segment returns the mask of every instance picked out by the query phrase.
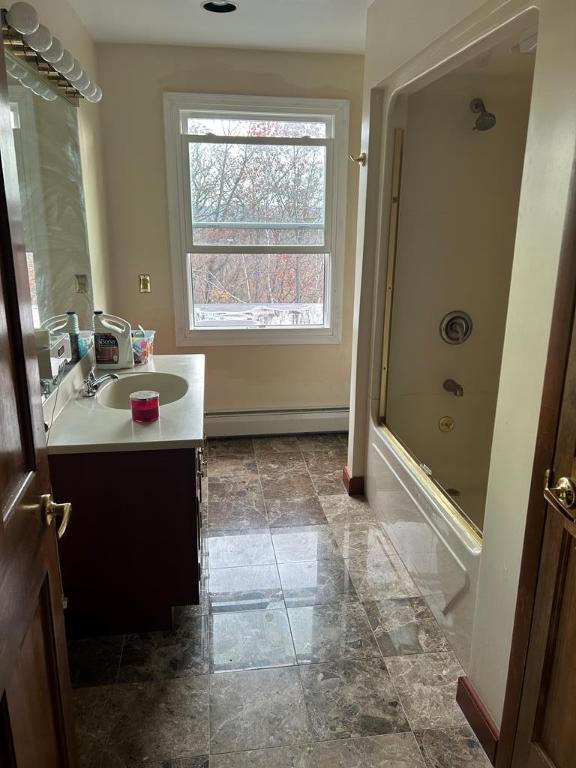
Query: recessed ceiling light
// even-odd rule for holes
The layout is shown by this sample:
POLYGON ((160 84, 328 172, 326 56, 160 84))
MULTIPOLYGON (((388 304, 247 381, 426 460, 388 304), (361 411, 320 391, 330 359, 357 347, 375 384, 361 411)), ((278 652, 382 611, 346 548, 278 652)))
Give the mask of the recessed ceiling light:
POLYGON ((202 3, 203 10, 209 11, 215 13, 230 13, 236 11, 238 7, 238 3, 225 0, 208 0, 202 3))

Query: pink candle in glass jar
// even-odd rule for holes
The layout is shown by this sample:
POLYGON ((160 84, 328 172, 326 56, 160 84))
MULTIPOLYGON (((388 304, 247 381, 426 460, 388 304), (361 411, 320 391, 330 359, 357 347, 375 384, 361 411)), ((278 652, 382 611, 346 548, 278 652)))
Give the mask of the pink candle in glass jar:
POLYGON ((130 398, 132 417, 133 421, 141 424, 154 422, 159 419, 159 393, 155 391, 142 390, 131 393, 130 398))

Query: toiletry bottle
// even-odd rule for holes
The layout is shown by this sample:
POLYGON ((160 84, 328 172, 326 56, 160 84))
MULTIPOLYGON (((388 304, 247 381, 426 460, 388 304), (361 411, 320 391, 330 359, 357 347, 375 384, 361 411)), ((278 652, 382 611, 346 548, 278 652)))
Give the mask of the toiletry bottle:
POLYGON ((132 347, 132 334, 130 324, 121 318, 106 314, 101 311, 95 311, 93 320, 94 326, 94 343, 96 366, 103 369, 130 368, 134 366, 134 359, 132 347))
POLYGON ((76 364, 80 359, 79 339, 80 335, 78 317, 75 311, 66 311, 67 318, 66 331, 68 334, 70 339, 71 357, 71 362, 76 364))

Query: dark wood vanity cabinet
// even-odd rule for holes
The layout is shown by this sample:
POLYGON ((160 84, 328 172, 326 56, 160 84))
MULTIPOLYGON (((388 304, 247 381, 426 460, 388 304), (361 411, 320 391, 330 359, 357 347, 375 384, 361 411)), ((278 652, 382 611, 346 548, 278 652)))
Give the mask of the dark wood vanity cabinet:
POLYGON ((49 456, 54 499, 72 502, 73 511, 67 531, 60 541, 60 555, 64 594, 67 599, 67 624, 72 634, 94 634, 137 632, 171 628, 173 606, 199 603, 200 555, 201 449, 170 449, 154 451, 55 454, 49 456))

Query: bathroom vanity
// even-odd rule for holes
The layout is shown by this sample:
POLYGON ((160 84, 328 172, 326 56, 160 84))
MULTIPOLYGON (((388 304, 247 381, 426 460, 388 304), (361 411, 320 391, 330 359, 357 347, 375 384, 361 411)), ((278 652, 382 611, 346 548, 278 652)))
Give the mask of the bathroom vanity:
POLYGON ((64 592, 67 600, 67 624, 72 632, 89 634, 136 632, 171 628, 173 606, 199 603, 203 427, 204 395, 204 355, 198 355, 156 356, 150 364, 119 373, 119 380, 104 383, 94 398, 85 398, 80 391, 68 401, 52 425, 47 443, 54 499, 71 502, 74 510, 66 533, 59 543, 64 592), (129 392, 152 387, 160 391, 160 420, 151 424, 134 424, 130 417, 129 392))

